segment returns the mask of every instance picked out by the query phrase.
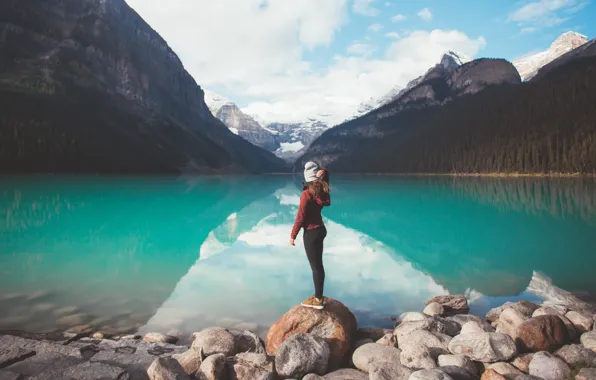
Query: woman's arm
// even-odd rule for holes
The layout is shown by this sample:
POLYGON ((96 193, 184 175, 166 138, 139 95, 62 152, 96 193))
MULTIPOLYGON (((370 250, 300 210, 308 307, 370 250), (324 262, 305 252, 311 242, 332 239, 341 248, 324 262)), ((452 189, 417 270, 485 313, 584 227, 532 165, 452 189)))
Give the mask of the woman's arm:
POLYGON ((291 231, 291 235, 290 237, 292 241, 295 240, 302 226, 303 226, 304 218, 305 207, 308 200, 307 197, 308 191, 303 191, 303 192, 300 198, 300 202, 295 221, 293 227, 291 231))

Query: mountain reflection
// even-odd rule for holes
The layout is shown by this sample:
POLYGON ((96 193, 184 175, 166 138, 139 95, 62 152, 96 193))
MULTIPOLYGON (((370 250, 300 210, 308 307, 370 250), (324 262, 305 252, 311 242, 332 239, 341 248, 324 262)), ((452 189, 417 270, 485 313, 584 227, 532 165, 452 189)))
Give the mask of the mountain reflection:
MULTIPOLYGON (((90 315, 89 322, 96 329, 117 325, 115 331, 192 331, 212 325, 253 329, 261 334, 286 310, 313 293, 311 272, 299 237, 296 248, 289 245, 289 233, 299 201, 300 180, 287 177, 211 177, 183 179, 7 179, 0 182, 0 328, 21 328, 42 332, 58 327, 54 311, 65 307, 90 315)), ((325 242, 326 294, 347 304, 356 313, 360 326, 390 326, 389 317, 410 310, 422 310, 424 301, 437 294, 466 293, 471 298, 473 311, 482 312, 493 305, 510 299, 542 296, 550 291, 535 292, 537 270, 563 290, 596 292, 596 280, 591 273, 596 264, 595 181, 578 179, 478 179, 374 177, 334 177, 332 185, 332 206, 323 210, 329 233, 325 242)))

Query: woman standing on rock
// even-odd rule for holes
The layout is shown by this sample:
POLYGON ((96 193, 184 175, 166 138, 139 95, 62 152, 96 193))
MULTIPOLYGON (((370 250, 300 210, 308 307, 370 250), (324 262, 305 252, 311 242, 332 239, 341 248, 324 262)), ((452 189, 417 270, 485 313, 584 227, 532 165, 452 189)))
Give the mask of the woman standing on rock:
POLYGON ((315 294, 306 300, 302 302, 302 306, 322 310, 324 307, 323 290, 325 275, 323 264, 323 242, 327 234, 326 228, 323 222, 321 212, 323 207, 330 205, 329 181, 329 173, 326 168, 320 170, 317 164, 313 162, 308 162, 305 166, 304 175, 305 181, 295 222, 291 232, 290 243, 293 247, 295 244, 295 240, 301 228, 304 229, 303 236, 304 246, 313 274, 313 278, 315 290, 315 294))

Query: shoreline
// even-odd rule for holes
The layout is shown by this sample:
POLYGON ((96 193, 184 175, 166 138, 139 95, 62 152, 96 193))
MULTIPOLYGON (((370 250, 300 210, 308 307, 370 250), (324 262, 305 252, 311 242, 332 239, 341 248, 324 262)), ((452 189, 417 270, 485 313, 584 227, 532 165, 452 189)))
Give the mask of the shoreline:
POLYGON ((424 310, 405 312, 394 318, 394 328, 359 328, 352 312, 339 301, 328 299, 324 310, 315 310, 298 305, 292 308, 270 327, 264 340, 249 330, 212 327, 193 333, 191 339, 157 332, 108 337, 99 332, 34 334, 18 330, 0 331, 0 378, 63 379, 67 380, 83 378, 171 380, 207 379, 211 380, 300 379, 309 380, 370 379, 427 380, 439 375, 444 380, 511 380, 527 380, 527 374, 548 380, 570 379, 596 371, 596 308, 574 296, 545 301, 539 304, 526 301, 507 302, 492 309, 484 316, 470 314, 468 299, 462 295, 435 296, 426 302, 424 310), (554 371, 560 371, 564 377, 547 377, 554 371), (383 372, 389 377, 374 377, 383 372), (177 344, 184 340, 191 344, 177 344))

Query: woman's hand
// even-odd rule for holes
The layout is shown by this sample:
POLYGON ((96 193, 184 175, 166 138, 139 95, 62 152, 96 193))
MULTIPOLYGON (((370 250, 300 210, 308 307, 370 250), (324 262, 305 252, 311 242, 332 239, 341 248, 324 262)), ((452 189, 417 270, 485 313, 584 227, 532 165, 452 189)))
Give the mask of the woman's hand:
POLYGON ((290 245, 295 246, 295 239, 292 239, 291 237, 290 241, 290 245))

